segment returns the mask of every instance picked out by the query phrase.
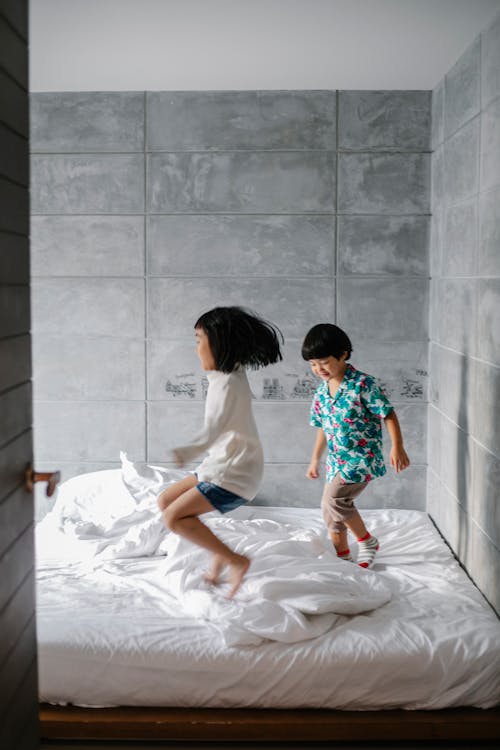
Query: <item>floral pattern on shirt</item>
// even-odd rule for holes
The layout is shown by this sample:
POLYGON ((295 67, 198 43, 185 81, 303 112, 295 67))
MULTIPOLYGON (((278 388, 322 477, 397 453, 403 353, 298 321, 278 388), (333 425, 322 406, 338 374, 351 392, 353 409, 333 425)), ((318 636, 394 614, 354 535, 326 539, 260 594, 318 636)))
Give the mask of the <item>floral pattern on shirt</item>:
POLYGON ((311 425, 322 428, 326 436, 328 452, 326 468, 326 481, 332 481, 338 472, 345 482, 368 482, 374 478, 383 476, 386 470, 382 452, 382 433, 381 422, 393 409, 385 393, 375 378, 348 365, 343 379, 334 397, 330 395, 328 384, 325 380, 316 390, 311 407, 311 425))

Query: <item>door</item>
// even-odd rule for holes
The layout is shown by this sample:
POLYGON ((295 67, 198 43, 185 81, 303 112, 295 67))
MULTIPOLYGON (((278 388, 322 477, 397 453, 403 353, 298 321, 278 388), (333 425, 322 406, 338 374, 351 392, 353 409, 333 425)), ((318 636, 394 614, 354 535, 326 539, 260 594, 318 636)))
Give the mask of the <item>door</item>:
POLYGON ((0 0, 0 635, 0 747, 15 750, 31 750, 38 747, 33 528, 33 495, 25 489, 24 471, 32 460, 31 403, 29 247, 29 168, 27 0, 0 0))

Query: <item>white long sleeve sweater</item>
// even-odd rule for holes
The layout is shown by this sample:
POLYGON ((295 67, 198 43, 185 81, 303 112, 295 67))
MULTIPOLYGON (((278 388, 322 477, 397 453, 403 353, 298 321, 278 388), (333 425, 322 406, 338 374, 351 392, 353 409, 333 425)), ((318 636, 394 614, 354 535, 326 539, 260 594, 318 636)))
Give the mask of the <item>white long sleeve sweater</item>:
POLYGON ((217 371, 207 373, 209 384, 206 401, 204 427, 190 444, 176 448, 176 453, 183 462, 189 462, 208 449, 208 454, 196 470, 199 480, 213 483, 240 496, 248 501, 253 500, 258 490, 263 474, 263 453, 252 410, 252 397, 245 369, 241 367, 228 374, 217 371))

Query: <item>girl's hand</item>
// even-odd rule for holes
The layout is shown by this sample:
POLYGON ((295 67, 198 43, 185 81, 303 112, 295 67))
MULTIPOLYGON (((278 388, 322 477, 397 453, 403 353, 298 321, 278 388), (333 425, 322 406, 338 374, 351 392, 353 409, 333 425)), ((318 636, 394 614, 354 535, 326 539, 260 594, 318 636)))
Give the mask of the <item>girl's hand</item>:
POLYGON ((403 447, 404 446, 393 446, 390 453, 390 462, 397 474, 407 468, 410 464, 410 460, 403 447))
POLYGON ((176 450, 172 451, 173 460, 178 468, 182 468, 183 467, 185 462, 176 450))
POLYGON ((312 460, 308 468, 306 473, 306 477, 310 479, 314 479, 318 478, 319 475, 318 470, 318 463, 320 463, 316 460, 312 460))

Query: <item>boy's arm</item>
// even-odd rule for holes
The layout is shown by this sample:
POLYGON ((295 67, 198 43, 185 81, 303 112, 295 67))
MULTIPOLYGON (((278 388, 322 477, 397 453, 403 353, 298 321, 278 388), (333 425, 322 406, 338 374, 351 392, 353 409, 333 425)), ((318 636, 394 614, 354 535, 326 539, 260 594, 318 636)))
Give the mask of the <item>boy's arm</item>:
POLYGON ((384 419, 392 444, 390 455, 390 462, 396 471, 398 473, 406 468, 410 465, 410 461, 403 446, 403 438, 398 418, 394 409, 384 419))
POLYGON ((326 438, 322 428, 318 428, 312 456, 308 469, 306 473, 307 478, 312 479, 318 478, 319 474, 318 467, 320 459, 326 446, 326 438))

